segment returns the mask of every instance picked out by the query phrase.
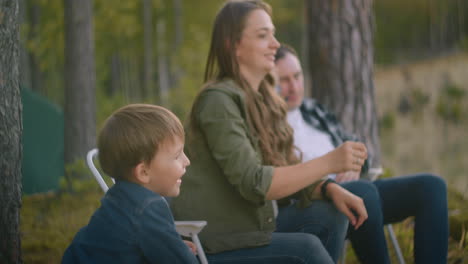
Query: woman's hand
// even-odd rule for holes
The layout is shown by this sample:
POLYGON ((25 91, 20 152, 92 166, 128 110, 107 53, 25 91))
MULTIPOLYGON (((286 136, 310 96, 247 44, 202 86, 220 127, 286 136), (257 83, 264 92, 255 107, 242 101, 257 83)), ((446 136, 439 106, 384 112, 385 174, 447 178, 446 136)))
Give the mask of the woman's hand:
POLYGON ((183 242, 187 245, 191 252, 195 255, 197 255, 197 249, 196 245, 192 242, 187 240, 183 240, 183 242))
POLYGON ((348 171, 346 172, 340 173, 336 175, 335 181, 339 183, 341 183, 358 180, 361 173, 353 171, 348 171))
POLYGON ((337 184, 329 184, 326 186, 327 190, 327 194, 332 200, 338 210, 345 214, 348 218, 351 224, 355 230, 359 228, 368 217, 367 211, 364 204, 363 200, 359 197, 355 195, 343 188, 337 184))
POLYGON ((364 144, 360 142, 346 141, 334 150, 325 155, 329 159, 332 173, 340 173, 350 171, 360 172, 362 166, 367 158, 367 150, 364 144))

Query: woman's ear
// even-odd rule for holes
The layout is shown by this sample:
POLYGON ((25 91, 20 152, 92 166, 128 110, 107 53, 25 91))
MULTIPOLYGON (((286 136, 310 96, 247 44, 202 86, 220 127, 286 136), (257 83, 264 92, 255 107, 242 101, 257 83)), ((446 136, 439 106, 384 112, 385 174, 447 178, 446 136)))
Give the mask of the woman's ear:
POLYGON ((135 166, 133 170, 134 177, 137 182, 142 184, 146 184, 148 183, 150 178, 148 173, 146 164, 143 162, 141 162, 135 166))

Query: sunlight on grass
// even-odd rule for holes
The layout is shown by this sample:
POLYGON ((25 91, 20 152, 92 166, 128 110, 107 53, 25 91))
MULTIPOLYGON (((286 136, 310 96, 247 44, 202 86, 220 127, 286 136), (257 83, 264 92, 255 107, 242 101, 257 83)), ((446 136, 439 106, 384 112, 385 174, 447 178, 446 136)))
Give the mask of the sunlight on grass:
MULTIPOLYGON (((86 224, 93 213, 100 206, 100 200, 103 194, 93 179, 77 181, 73 183, 74 193, 63 192, 33 195, 23 197, 23 206, 21 212, 21 232, 24 263, 60 263, 63 253, 70 243, 78 230, 86 224)), ((468 222, 456 216, 451 216, 451 235, 449 249, 449 263, 463 263, 464 260, 468 260, 468 246, 466 241, 468 222)), ((413 219, 409 218, 404 221, 393 225, 394 230, 407 264, 414 263, 412 255, 413 251, 413 219)), ((450 189, 449 194, 449 206, 451 211, 457 210, 466 213, 468 212, 468 205, 461 195, 450 189)), ((347 245, 346 264, 357 264, 358 262, 350 244, 347 245)), ((392 263, 397 263, 394 250, 389 244, 392 263)))
POLYGON ((48 194, 35 195, 23 197, 23 206, 21 212, 21 234, 24 263, 59 263, 64 251, 78 230, 86 224, 93 213, 98 207, 103 194, 97 186, 86 191, 82 191, 72 194, 68 193, 48 194))

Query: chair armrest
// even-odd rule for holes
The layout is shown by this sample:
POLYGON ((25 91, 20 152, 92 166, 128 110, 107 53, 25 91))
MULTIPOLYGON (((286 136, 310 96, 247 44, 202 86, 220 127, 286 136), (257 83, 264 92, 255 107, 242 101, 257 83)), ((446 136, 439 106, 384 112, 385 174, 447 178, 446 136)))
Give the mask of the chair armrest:
POLYGON ((188 237, 192 237, 192 236, 197 234, 207 225, 207 221, 175 221, 175 226, 178 233, 183 236, 188 237))
POLYGON ((384 172, 382 167, 377 167, 373 168, 369 168, 368 172, 368 176, 371 181, 373 181, 380 177, 379 176, 383 174, 383 172, 384 172))

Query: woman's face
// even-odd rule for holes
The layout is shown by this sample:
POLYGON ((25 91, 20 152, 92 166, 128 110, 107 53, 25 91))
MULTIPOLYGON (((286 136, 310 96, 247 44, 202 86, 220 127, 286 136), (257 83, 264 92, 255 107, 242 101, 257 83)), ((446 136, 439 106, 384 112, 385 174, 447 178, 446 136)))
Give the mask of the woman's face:
POLYGON ((276 52, 280 45, 274 35, 275 29, 270 17, 267 12, 262 9, 256 9, 250 13, 247 17, 240 41, 236 44, 236 56, 241 72, 248 72, 251 74, 265 74, 271 71, 275 67, 275 63, 274 59, 276 52))

